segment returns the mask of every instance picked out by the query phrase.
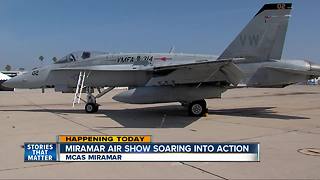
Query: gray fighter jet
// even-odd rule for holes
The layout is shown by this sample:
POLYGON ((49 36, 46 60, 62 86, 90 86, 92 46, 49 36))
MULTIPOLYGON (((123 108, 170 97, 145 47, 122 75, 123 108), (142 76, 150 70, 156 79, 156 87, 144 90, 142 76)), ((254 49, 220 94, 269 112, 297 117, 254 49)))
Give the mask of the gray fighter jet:
POLYGON ((54 64, 33 70, 6 81, 3 85, 15 88, 35 88, 54 87, 56 91, 69 92, 75 92, 73 104, 81 101, 86 101, 85 110, 89 113, 97 112, 99 105, 96 100, 116 87, 129 87, 129 89, 114 96, 113 99, 125 103, 140 104, 157 103, 180 102, 183 106, 187 106, 189 114, 193 116, 202 116, 207 110, 205 99, 220 98, 222 93, 229 89, 239 87, 283 87, 320 76, 320 66, 305 60, 281 60, 285 37, 292 7, 291 3, 265 4, 220 56, 170 53, 127 53, 113 54, 84 51, 70 54, 59 60, 54 64), (87 96, 86 100, 81 99, 81 92, 86 92, 87 96), (98 90, 98 94, 94 96, 94 89, 98 90))

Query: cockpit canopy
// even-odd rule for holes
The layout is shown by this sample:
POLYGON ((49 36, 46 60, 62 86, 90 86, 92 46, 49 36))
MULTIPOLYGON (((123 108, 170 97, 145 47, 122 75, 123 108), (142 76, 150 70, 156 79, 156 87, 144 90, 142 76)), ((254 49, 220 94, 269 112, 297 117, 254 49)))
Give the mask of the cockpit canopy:
POLYGON ((58 63, 65 63, 72 62, 76 61, 83 60, 94 57, 99 55, 108 54, 104 52, 90 51, 75 51, 77 52, 73 52, 56 61, 55 63, 57 64, 58 63))

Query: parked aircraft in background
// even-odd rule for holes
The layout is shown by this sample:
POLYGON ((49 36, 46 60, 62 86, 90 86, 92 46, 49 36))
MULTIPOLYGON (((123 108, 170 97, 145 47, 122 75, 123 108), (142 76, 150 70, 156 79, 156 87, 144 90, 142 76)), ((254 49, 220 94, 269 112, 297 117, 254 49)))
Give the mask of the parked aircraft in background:
POLYGON ((220 98, 222 93, 231 88, 235 88, 239 86, 256 87, 283 87, 320 76, 320 66, 306 60, 281 60, 285 37, 292 7, 291 3, 265 4, 220 56, 187 54, 178 54, 171 51, 167 53, 130 53, 112 54, 91 52, 87 51, 72 53, 59 60, 54 64, 31 71, 15 77, 4 83, 6 87, 23 88, 40 88, 52 85, 56 91, 69 92, 75 92, 74 103, 80 103, 82 90, 86 89, 87 98, 85 108, 86 112, 91 113, 98 111, 99 104, 95 101, 116 87, 129 87, 129 89, 114 96, 113 99, 121 102, 137 104, 180 102, 183 106, 187 106, 189 114, 193 116, 201 116, 206 112, 207 108, 205 99, 220 98), (92 92, 96 87, 99 93, 95 96, 92 92), (109 88, 101 90, 104 86, 109 88))
POLYGON ((8 76, 0 72, 0 91, 13 91, 13 88, 11 88, 3 87, 2 84, 4 82, 11 78, 11 77, 8 76))

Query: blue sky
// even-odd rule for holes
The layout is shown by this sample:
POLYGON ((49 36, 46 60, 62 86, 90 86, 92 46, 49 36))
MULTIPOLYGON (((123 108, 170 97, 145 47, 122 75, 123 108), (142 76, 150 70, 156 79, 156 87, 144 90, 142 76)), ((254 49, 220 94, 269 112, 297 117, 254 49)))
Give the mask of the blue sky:
MULTIPOLYGON (((176 46, 176 52, 214 54, 219 55, 262 6, 262 4, 280 1, 226 0, 108 0, 0 0, 0 70, 8 63, 15 68, 23 67, 31 68, 40 64, 38 58, 41 54, 47 63, 51 62, 52 56, 61 57, 72 51, 81 50, 94 50, 112 52, 168 52, 171 46, 176 46)), ((284 58, 307 59, 320 63, 319 34, 320 30, 319 15, 320 0, 294 0, 293 5, 292 17, 290 21, 283 56, 284 58)))

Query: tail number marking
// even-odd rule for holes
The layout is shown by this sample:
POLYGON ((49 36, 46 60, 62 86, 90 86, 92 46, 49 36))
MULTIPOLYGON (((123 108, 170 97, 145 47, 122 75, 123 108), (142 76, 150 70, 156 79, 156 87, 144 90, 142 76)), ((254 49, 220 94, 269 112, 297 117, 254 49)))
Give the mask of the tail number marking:
POLYGON ((285 9, 285 4, 281 3, 282 4, 277 4, 277 9, 285 9))

